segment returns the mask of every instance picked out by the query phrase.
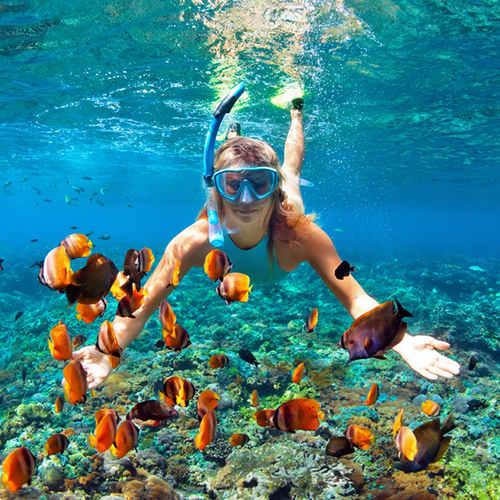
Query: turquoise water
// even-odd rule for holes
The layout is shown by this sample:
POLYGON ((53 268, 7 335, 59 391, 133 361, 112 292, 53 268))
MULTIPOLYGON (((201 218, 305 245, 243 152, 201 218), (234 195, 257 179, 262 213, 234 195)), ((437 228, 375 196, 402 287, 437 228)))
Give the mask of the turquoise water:
MULTIPOLYGON (((248 90, 232 114, 242 125, 244 134, 265 140, 275 147, 281 159, 289 121, 287 112, 272 105, 270 99, 288 85, 298 81, 305 90, 306 160, 302 176, 316 185, 303 191, 306 207, 333 238, 341 257, 358 263, 357 280, 380 302, 396 294, 408 309, 420 313, 415 328, 444 335, 458 349, 451 353, 465 365, 472 349, 484 349, 488 353, 489 373, 478 380, 466 373, 451 389, 442 381, 432 390, 450 398, 480 384, 494 391, 498 347, 500 218, 500 7, 497 1, 262 1, 166 1, 76 2, 14 1, 0 4, 0 162, 1 258, 5 259, 0 275, 2 334, 8 349, 2 353, 2 369, 20 372, 23 341, 30 338, 29 359, 32 364, 38 350, 47 363, 46 335, 62 313, 53 293, 37 284, 37 267, 30 267, 77 227, 80 233, 92 232, 97 251, 111 257, 118 266, 128 248, 152 248, 158 260, 170 239, 193 221, 204 201, 201 180, 204 141, 216 103, 231 88, 242 80, 248 90), (47 325, 34 333, 31 321, 46 314, 47 325), (22 309, 25 316, 14 324, 14 314, 22 309)), ((250 324, 266 310, 270 327, 278 329, 298 320, 320 301, 336 315, 324 322, 322 337, 332 350, 350 320, 315 276, 304 267, 281 286, 259 291, 250 308, 231 306, 250 324), (275 312, 276 293, 283 307, 275 312)), ((221 304, 207 305, 204 277, 194 273, 172 299, 194 325, 199 346, 214 333, 207 326, 228 312, 221 304), (207 316, 201 322, 198 308, 207 316)), ((312 357, 309 351, 296 352, 291 341, 289 353, 271 360, 292 362, 298 356, 312 357)), ((70 311, 64 313, 74 333, 86 331, 70 311)), ((251 348, 262 355, 274 349, 253 340, 251 348)), ((21 393, 9 406, 14 409, 34 395, 21 393)), ((425 383, 409 374, 415 389, 427 390, 425 383)), ((407 399, 394 380, 391 396, 407 399)), ((157 353, 146 341, 141 345, 146 357, 157 353)), ((191 487, 200 487, 191 469, 191 487)), ((477 439, 471 439, 468 450, 477 448, 477 439)), ((32 393, 49 389, 31 385, 32 393)), ((487 436, 480 445, 491 449, 487 436)), ((54 367, 51 388, 59 374, 54 367)), ((366 477, 375 474, 364 464, 366 477)), ((5 438, 1 446, 15 447, 5 438)))

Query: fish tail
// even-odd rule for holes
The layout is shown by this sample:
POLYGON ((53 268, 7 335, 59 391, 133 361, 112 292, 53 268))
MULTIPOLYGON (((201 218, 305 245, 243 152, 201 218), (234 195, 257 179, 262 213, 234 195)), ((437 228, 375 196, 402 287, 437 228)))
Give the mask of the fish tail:
POLYGON ((251 293, 251 291, 254 285, 252 284, 248 289, 248 293, 251 293))
POLYGON ((397 313, 401 318, 406 317, 413 317, 413 315, 411 313, 404 309, 404 308, 399 302, 396 298, 393 299, 395 300, 397 307, 397 313))

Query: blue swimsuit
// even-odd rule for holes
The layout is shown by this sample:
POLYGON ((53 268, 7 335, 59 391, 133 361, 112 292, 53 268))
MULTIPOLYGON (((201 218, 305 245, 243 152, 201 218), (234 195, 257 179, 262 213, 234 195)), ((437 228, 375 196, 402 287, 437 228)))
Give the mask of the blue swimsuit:
POLYGON ((273 265, 271 270, 269 265, 269 261, 267 249, 268 237, 266 234, 259 243, 253 248, 246 250, 242 250, 235 245, 228 234, 224 234, 224 246, 223 250, 234 265, 233 272, 237 272, 249 275, 251 283, 264 284, 270 284, 280 281, 286 277, 289 273, 280 268, 276 259, 276 255, 273 256, 273 265))

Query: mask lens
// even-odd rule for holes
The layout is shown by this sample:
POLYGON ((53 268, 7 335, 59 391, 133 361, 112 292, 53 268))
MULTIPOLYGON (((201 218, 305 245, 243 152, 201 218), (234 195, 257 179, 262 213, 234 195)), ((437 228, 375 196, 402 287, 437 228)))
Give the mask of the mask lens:
POLYGON ((259 196, 265 196, 269 194, 274 187, 274 180, 273 171, 260 169, 253 170, 247 170, 245 173, 245 177, 250 183, 252 187, 254 192, 259 196))
POLYGON ((220 184, 224 192, 227 196, 232 197, 236 196, 241 186, 242 181, 242 177, 241 172, 221 172, 221 180, 220 184))
POLYGON ((214 180, 215 186, 219 193, 225 198, 232 201, 236 201, 241 194, 243 185, 246 184, 252 193, 257 199, 261 199, 270 195, 276 186, 278 181, 278 175, 275 170, 267 167, 261 168, 248 168, 236 170, 224 170, 217 172, 214 176, 214 180))

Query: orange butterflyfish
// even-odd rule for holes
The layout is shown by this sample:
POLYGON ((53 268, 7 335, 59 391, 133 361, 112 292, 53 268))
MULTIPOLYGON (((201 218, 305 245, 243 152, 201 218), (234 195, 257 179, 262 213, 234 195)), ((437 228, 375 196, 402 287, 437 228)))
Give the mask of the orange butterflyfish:
POLYGON ((111 453, 118 458, 122 458, 135 447, 138 439, 139 431, 138 427, 130 420, 124 420, 119 426, 116 433, 114 444, 110 447, 111 453))
POLYGON ((246 444, 250 439, 248 435, 247 434, 239 433, 235 433, 237 434, 233 434, 230 438, 229 441, 232 446, 242 446, 246 444))
POLYGON ((217 419, 214 411, 212 410, 205 414, 203 418, 200 423, 200 428, 198 433, 195 438, 195 447, 201 451, 205 449, 213 440, 217 429, 217 419))
POLYGON ((395 439, 396 445, 399 451, 401 457, 402 454, 407 460, 413 461, 418 451, 417 448, 417 441, 414 433, 407 426, 402 426, 398 431, 395 439))
POLYGON ((129 277, 125 275, 123 271, 119 271, 115 280, 110 290, 113 296, 119 301, 127 294, 122 288, 128 281, 129 277))
POLYGON ((154 255, 150 249, 145 247, 139 251, 136 260, 136 266, 139 272, 145 274, 150 271, 152 265, 155 261, 154 255))
POLYGON ((79 360, 73 360, 68 364, 67 364, 63 371, 63 375, 65 380, 64 391, 71 404, 77 404, 85 402, 87 389, 88 388, 86 374, 79 360))
POLYGON ((372 405, 378 400, 379 394, 379 386, 377 383, 373 383, 371 387, 367 396, 366 401, 366 405, 368 406, 372 405))
POLYGON ((319 309, 315 308, 311 310, 304 326, 305 331, 308 333, 312 332, 316 327, 318 323, 318 310, 319 309))
POLYGON ((91 324, 97 317, 102 317, 106 309, 107 305, 107 299, 103 298, 97 302, 93 304, 84 304, 78 303, 76 307, 76 317, 79 321, 83 320, 87 324, 91 324))
POLYGON ((159 307, 159 312, 161 325, 165 336, 165 332, 171 335, 175 334, 174 333, 174 326, 176 321, 176 317, 174 313, 172 308, 166 299, 163 299, 159 307))
POLYGON ((86 304, 92 304, 97 302, 103 298, 110 290, 117 276, 119 271, 111 260, 100 254, 94 254, 89 257, 85 266, 72 274, 69 285, 64 290, 70 307, 75 302, 86 304))
POLYGON ((368 429, 355 425, 350 425, 345 432, 345 437, 350 440, 353 445, 363 450, 367 450, 375 438, 373 433, 368 429))
POLYGON ((89 438, 90 445, 99 452, 102 453, 109 449, 115 440, 119 418, 116 412, 110 409, 102 409, 97 411, 95 415, 96 425, 95 435, 91 434, 89 438))
POLYGON ((113 326, 111 322, 105 320, 101 325, 98 334, 96 345, 96 349, 100 351, 100 352, 109 356, 109 360, 113 368, 116 368, 120 362, 122 353, 122 350, 117 341, 113 326))
POLYGON ((56 414, 60 413, 62 410, 64 406, 64 399, 60 396, 59 395, 56 399, 54 409, 56 414))
POLYGON ((142 288, 140 292, 134 290, 131 298, 127 295, 123 296, 120 300, 117 308, 116 315, 120 317, 126 317, 135 318, 133 313, 139 309, 143 305, 145 297, 148 295, 146 288, 142 288))
POLYGON ((179 282, 180 267, 181 263, 180 260, 176 259, 173 267, 171 273, 169 281, 167 288, 170 286, 178 286, 179 282))
POLYGON ((27 483, 29 486, 31 483, 31 478, 35 470, 36 462, 35 458, 29 449, 25 447, 18 447, 4 459, 2 466, 3 471, 2 480, 3 485, 11 492, 15 492, 22 486, 27 483))
POLYGON ((234 266, 226 255, 222 250, 214 249, 208 253, 205 259, 204 268, 205 273, 209 276, 210 280, 213 281, 221 280, 232 270, 234 266))
POLYGON ((69 444, 69 440, 66 435, 60 433, 56 433, 48 438, 44 448, 47 455, 53 455, 58 454, 64 452, 67 448, 69 444))
POLYGON ((68 330, 67 326, 62 323, 62 319, 56 326, 51 329, 50 336, 48 343, 49 349, 54 359, 64 361, 71 359, 73 350, 72 342, 68 330))
POLYGON ((402 426, 402 420, 404 409, 401 409, 397 416, 393 425, 393 436, 395 437, 397 433, 402 426))
POLYGON ((259 397, 258 392, 256 389, 252 391, 251 398, 251 402, 252 406, 257 407, 259 404, 259 397))
POLYGON ((293 433, 298 430, 316 430, 319 426, 319 419, 324 420, 324 412, 320 411, 320 404, 313 399, 301 398, 297 398, 288 401, 280 405, 275 411, 273 418, 273 423, 276 428, 284 431, 293 433))
POLYGON ((229 306, 234 301, 244 302, 248 302, 248 297, 253 285, 249 286, 250 280, 249 276, 241 273, 229 273, 219 284, 216 289, 216 291, 220 297, 224 299, 229 306))
POLYGON ((164 336, 163 336, 165 343, 166 347, 175 351, 180 351, 187 347, 191 344, 190 338, 188 332, 183 327, 178 324, 174 324, 174 333, 171 335, 163 331, 164 336))
POLYGON ((86 336, 82 334, 79 334, 73 338, 72 344, 74 348, 77 348, 84 344, 87 340, 87 338, 86 336))
POLYGON ((70 259, 80 258, 83 257, 87 257, 90 255, 93 245, 90 239, 84 234, 74 233, 65 238, 60 244, 60 245, 64 247, 70 259))
POLYGON ((293 383, 300 384, 301 381, 303 376, 304 370, 304 363, 300 363, 293 371, 292 380, 293 383))
POLYGON ((197 409, 198 420, 201 421, 206 414, 210 411, 214 410, 218 405, 218 400, 220 400, 220 396, 216 393, 210 390, 206 390, 201 392, 198 398, 197 409))
POLYGON ((196 389, 191 381, 185 380, 178 376, 173 376, 166 379, 162 389, 162 393, 173 401, 177 404, 186 407, 188 402, 193 398, 196 392, 196 389))
POLYGON ((422 403, 422 411, 429 416, 430 416, 434 417, 439 415, 441 409, 440 405, 435 402, 431 400, 426 400, 426 401, 422 403))
POLYGON ((58 246, 50 251, 45 258, 39 272, 38 281, 42 284, 47 286, 53 290, 64 290, 71 282, 72 271, 70 267, 70 260, 64 247, 58 246))
POLYGON ((222 354, 216 354, 211 356, 209 360, 209 364, 212 369, 221 368, 225 366, 229 363, 229 359, 226 355, 222 354))
POLYGON ((254 413, 254 418, 259 426, 264 427, 272 427, 274 426, 273 419, 275 411, 276 410, 270 409, 263 409, 265 410, 260 410, 254 413))

